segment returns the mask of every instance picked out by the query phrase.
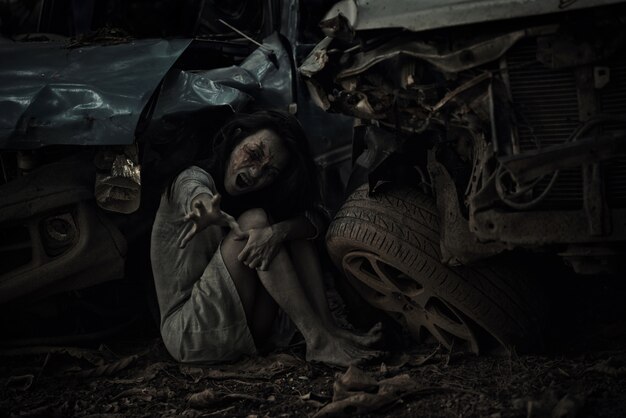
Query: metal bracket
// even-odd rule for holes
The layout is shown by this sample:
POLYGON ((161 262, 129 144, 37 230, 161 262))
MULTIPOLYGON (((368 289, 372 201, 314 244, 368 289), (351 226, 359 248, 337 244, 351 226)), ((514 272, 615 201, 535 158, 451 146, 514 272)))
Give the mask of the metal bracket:
POLYGON ((468 221, 463 217, 459 206, 456 188, 453 180, 443 165, 435 160, 434 152, 430 151, 428 158, 428 169, 436 195, 436 199, 440 220, 440 248, 442 256, 442 262, 452 265, 466 264, 487 257, 495 255, 509 249, 508 245, 498 242, 479 242, 474 234, 470 232, 468 221))

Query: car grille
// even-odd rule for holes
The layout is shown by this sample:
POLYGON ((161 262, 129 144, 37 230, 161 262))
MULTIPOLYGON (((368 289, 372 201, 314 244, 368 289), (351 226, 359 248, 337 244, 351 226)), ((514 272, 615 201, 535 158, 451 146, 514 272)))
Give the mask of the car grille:
MULTIPOLYGON (((575 75, 572 69, 550 70, 536 59, 537 48, 535 39, 528 39, 517 44, 508 52, 506 57, 509 74, 511 93, 515 106, 520 147, 522 152, 565 142, 579 125, 580 121, 575 75)), ((541 208, 566 209, 578 209, 583 207, 583 191, 582 168, 562 170, 555 184, 541 204, 541 208)), ((600 108, 602 112, 626 115, 626 58, 620 53, 616 62, 610 65, 611 82, 599 94, 600 108)), ((626 207, 626 154, 622 154, 603 165, 605 176, 605 189, 608 206, 613 207, 626 207)), ((536 187, 536 192, 542 191, 550 180, 546 177, 536 187)), ((605 130, 618 130, 619 126, 605 126, 605 130)))

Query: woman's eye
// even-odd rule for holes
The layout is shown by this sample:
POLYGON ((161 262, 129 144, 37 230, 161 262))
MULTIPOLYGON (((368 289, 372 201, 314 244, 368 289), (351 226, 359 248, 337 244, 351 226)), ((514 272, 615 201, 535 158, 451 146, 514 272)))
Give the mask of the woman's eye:
POLYGON ((272 178, 277 178, 280 173, 279 171, 275 169, 271 169, 269 172, 269 176, 272 178))
POLYGON ((259 150, 253 149, 252 150, 248 150, 248 155, 251 161, 260 161, 262 158, 262 154, 259 150))

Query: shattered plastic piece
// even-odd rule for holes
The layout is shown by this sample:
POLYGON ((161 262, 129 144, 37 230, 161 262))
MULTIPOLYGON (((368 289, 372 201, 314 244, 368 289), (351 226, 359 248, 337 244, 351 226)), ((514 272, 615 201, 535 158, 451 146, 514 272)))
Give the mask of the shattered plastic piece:
POLYGON ((349 19, 340 13, 334 18, 322 21, 319 25, 325 35, 334 38, 340 39, 343 41, 350 42, 354 39, 355 33, 353 28, 350 23, 349 19))
POLYGON ((138 209, 140 202, 140 191, 141 187, 140 168, 138 161, 136 145, 132 145, 125 148, 124 153, 116 154, 109 150, 105 151, 96 157, 96 167, 101 168, 106 166, 108 161, 112 160, 108 173, 96 173, 95 194, 98 205, 104 209, 116 212, 125 213, 132 213, 138 209))
POLYGON ((111 173, 113 177, 128 179, 132 181, 135 185, 141 185, 140 174, 140 167, 132 160, 121 155, 118 155, 115 160, 112 166, 111 173))
POLYGON ((329 60, 327 49, 332 41, 331 37, 326 37, 321 41, 319 42, 305 59, 301 66, 298 69, 301 74, 306 77, 311 77, 320 71, 325 67, 329 60))

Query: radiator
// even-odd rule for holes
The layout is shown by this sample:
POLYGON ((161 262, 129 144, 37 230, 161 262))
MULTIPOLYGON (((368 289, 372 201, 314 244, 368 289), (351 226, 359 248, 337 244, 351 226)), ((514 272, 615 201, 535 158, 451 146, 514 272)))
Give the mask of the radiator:
MULTIPOLYGON (((518 134, 521 151, 527 151, 565 142, 580 124, 578 98, 574 69, 549 69, 536 59, 537 48, 535 39, 527 39, 514 46, 507 54, 506 59, 509 72, 510 87, 518 123, 518 134)), ((540 205, 541 209, 580 209, 583 205, 583 193, 582 168, 561 170, 559 177, 551 191, 540 205)), ((598 100, 601 112, 626 115, 626 54, 620 53, 615 61, 606 65, 610 68, 610 83, 598 92, 598 100)), ((602 164, 605 183, 605 191, 609 207, 626 207, 626 153, 602 164)), ((549 178, 545 178, 536 186, 535 193, 540 193, 547 185, 549 178)), ((623 125, 605 126, 604 130, 624 129, 623 125)))

